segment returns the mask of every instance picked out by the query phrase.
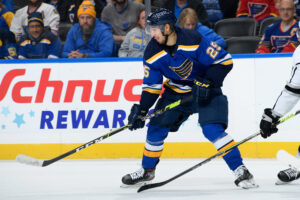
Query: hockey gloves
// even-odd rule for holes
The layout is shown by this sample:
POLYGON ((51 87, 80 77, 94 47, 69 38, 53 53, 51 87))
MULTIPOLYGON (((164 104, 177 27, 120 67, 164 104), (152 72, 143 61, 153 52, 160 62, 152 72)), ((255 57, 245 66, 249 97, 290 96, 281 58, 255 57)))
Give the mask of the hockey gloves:
POLYGON ((275 123, 277 123, 278 122, 280 117, 275 114, 272 109, 268 108, 266 108, 262 117, 260 124, 260 133, 263 138, 266 138, 272 135, 272 134, 277 132, 278 130, 275 123))
POLYGON ((140 119, 145 116, 147 113, 147 111, 142 111, 140 105, 136 104, 134 104, 131 109, 130 116, 129 114, 128 120, 128 124, 131 124, 131 126, 129 126, 129 130, 135 130, 141 128, 143 128, 146 122, 140 119))
POLYGON ((194 81, 194 84, 192 88, 192 93, 194 102, 198 103, 199 106, 204 106, 208 104, 210 102, 211 98, 211 89, 212 85, 211 81, 205 79, 201 77, 196 77, 194 81))

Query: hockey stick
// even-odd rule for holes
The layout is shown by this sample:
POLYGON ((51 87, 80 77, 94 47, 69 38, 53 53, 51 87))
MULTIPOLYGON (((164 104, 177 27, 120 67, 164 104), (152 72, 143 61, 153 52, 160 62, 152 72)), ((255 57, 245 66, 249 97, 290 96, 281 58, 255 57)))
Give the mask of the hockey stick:
MULTIPOLYGON (((230 151, 234 148, 254 138, 259 135, 260 135, 260 132, 254 133, 256 134, 251 135, 230 147, 222 151, 221 151, 214 155, 195 165, 186 170, 171 178, 161 182, 151 184, 147 184, 140 187, 137 192, 141 192, 145 190, 162 186, 180 177, 197 168, 201 166, 206 163, 207 163, 215 158, 220 156, 230 151)), ((282 119, 276 123, 276 125, 280 124, 295 116, 300 113, 300 110, 282 119)))
MULTIPOLYGON (((38 159, 21 154, 20 154, 15 158, 18 162, 31 165, 36 166, 44 167, 49 165, 68 156, 84 149, 92 145, 100 142, 105 139, 114 135, 126 129, 131 126, 131 124, 127 124, 106 134, 101 136, 86 143, 76 148, 56 157, 52 159, 46 160, 44 160, 38 159)), ((189 96, 187 97, 179 100, 170 104, 163 108, 145 116, 141 118, 144 121, 153 117, 157 115, 159 115, 167 111, 185 103, 191 100, 193 96, 189 96)))

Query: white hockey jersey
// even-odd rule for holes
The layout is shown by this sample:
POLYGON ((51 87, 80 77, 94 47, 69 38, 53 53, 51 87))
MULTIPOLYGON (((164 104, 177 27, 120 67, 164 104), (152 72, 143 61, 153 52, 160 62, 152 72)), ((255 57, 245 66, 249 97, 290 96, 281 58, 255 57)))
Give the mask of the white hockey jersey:
POLYGON ((285 87, 278 98, 273 108, 275 114, 280 115, 278 116, 283 116, 289 112, 297 103, 300 98, 300 46, 298 46, 294 52, 292 57, 293 63, 291 74, 289 79, 285 87))
MULTIPOLYGON (((36 12, 41 12, 43 16, 44 22, 44 26, 48 26, 53 30, 57 32, 60 19, 59 13, 57 11, 55 7, 51 5, 46 3, 42 3, 38 9, 37 8, 36 12)), ((28 24, 28 18, 27 20, 28 14, 28 6, 26 6, 22 8, 18 10, 17 10, 12 20, 10 30, 11 31, 16 35, 18 41, 20 39, 23 34, 24 36, 24 29, 28 24)))

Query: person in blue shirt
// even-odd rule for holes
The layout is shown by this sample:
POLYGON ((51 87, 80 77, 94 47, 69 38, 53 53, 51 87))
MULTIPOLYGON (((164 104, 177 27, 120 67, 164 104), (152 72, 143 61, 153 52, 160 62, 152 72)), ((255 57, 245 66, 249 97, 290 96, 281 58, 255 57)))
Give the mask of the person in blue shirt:
POLYGON ((162 4, 162 8, 165 8, 171 10, 175 14, 176 18, 179 18, 180 14, 184 8, 193 8, 196 12, 198 16, 199 21, 204 25, 211 27, 206 10, 201 0, 164 0, 162 4))
MULTIPOLYGON (((144 183, 153 179, 155 175, 155 168, 158 163, 164 147, 164 141, 170 132, 177 132, 181 125, 185 121, 194 113, 198 113, 198 119, 204 135, 215 147, 219 152, 231 146, 235 143, 232 137, 225 132, 228 124, 228 104, 227 97, 223 95, 221 87, 226 76, 232 69, 233 63, 231 55, 214 42, 206 40, 201 34, 194 30, 181 29, 175 25, 177 20, 173 12, 167 9, 156 9, 147 19, 147 29, 152 37, 144 53, 143 63, 144 67, 144 75, 141 98, 139 104, 134 104, 131 109, 130 114, 128 118, 129 130, 135 130, 144 127, 145 123, 141 118, 146 115, 148 111, 159 97, 154 110, 159 110, 176 101, 191 97, 194 99, 187 102, 150 119, 143 156, 141 169, 132 173, 123 176, 122 182, 126 187, 144 183), (159 99, 163 86, 165 89, 159 99)), ((244 188, 250 188, 257 187, 253 179, 253 175, 248 170, 243 163, 239 150, 236 146, 229 152, 222 156, 228 166, 233 172, 236 178, 234 182, 238 186, 244 188)))
POLYGON ((14 5, 12 0, 0 0, 0 3, 1 1, 3 5, 4 4, 8 10, 14 12, 14 5))
POLYGON ((77 14, 79 22, 72 27, 68 33, 64 47, 62 57, 67 58, 88 58, 112 57, 116 55, 116 48, 111 29, 111 26, 107 24, 102 22, 98 19, 96 19, 96 13, 95 9, 93 5, 90 1, 83 1, 78 10, 77 14))
POLYGON ((197 15, 194 9, 190 8, 185 8, 181 13, 178 20, 178 25, 181 27, 188 29, 197 30, 201 35, 209 40, 216 42, 217 44, 223 48, 226 48, 227 45, 225 40, 221 36, 216 33, 211 29, 206 26, 201 24, 198 19, 197 15))
POLYGON ((59 58, 61 53, 62 45, 58 37, 54 35, 51 31, 49 27, 44 27, 44 23, 42 13, 38 12, 32 12, 28 17, 28 26, 25 30, 25 34, 19 42, 18 59, 24 59, 47 58, 59 58))
POLYGON ((11 26, 11 22, 14 16, 14 13, 7 8, 2 2, 1 4, 1 0, 0 1, 0 28, 4 29, 9 30, 10 26, 11 26))
POLYGON ((220 0, 202 0, 203 6, 205 7, 208 17, 209 20, 212 25, 212 27, 214 27, 215 23, 220 20, 223 19, 223 14, 222 9, 219 3, 220 0))
POLYGON ((16 59, 17 57, 17 46, 14 34, 8 30, 4 29, 3 30, 0 26, 0 59, 16 59))

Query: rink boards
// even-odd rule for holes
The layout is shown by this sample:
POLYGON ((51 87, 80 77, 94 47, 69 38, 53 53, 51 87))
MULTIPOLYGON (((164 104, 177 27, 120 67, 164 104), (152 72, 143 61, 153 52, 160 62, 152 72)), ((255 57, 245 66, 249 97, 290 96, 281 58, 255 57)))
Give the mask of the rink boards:
MULTIPOLYGON (((63 153, 126 124, 131 105, 139 101, 143 74, 143 65, 141 59, 137 58, 120 59, 115 57, 108 59, 74 59, 13 61, 3 61, 0 65, 0 159, 13 159, 20 153, 40 158, 51 158, 63 153)), ((229 100, 229 126, 227 131, 237 142, 258 131, 259 122, 264 108, 272 107, 290 75, 292 61, 291 54, 278 54, 276 55, 234 55, 234 68, 225 80, 223 90, 229 100)), ((193 115, 176 133, 170 133, 166 141, 163 156, 167 158, 187 158, 208 157, 215 153, 215 149, 202 134, 201 129, 197 123, 197 116, 193 115)), ((132 132, 125 130, 68 158, 141 158, 146 134, 146 128, 132 132)), ((266 140, 258 137, 240 147, 244 157, 251 158, 274 158, 278 149, 285 149, 294 154, 300 142, 300 119, 296 117, 279 126, 279 133, 266 140)), ((300 107, 296 107, 293 111, 300 107)))

